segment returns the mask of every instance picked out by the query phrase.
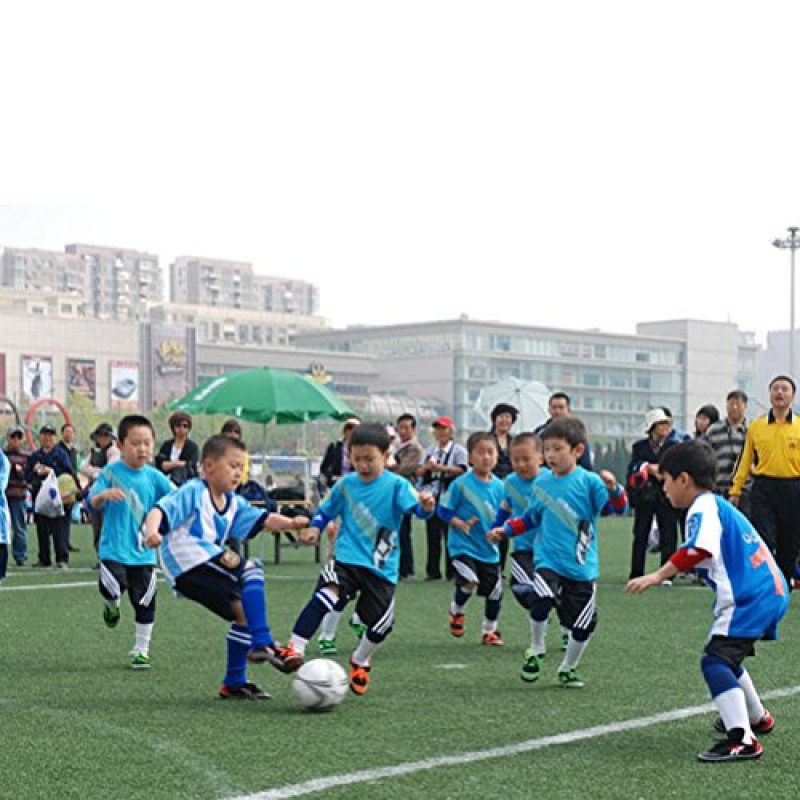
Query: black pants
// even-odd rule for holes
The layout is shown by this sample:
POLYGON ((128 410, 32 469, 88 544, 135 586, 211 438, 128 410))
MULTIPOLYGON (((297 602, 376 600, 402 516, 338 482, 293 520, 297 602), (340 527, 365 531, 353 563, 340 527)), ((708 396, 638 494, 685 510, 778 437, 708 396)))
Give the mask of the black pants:
POLYGON ((411 534, 412 528, 412 515, 406 513, 403 518, 399 531, 400 558, 399 565, 399 574, 400 578, 405 578, 414 574, 414 566, 413 547, 411 534))
POLYGON ((453 573, 447 546, 447 537, 448 525, 436 515, 426 520, 427 552, 426 577, 437 579, 442 577, 441 565, 443 551, 445 558, 445 574, 448 579, 452 578, 453 573))
POLYGON ((800 551, 800 479, 782 479, 757 476, 754 480, 751 496, 751 521, 775 556, 778 565, 790 586, 792 576, 800 551))
POLYGON ((657 522, 659 530, 661 565, 665 564, 677 549, 678 533, 678 513, 665 497, 655 502, 639 502, 634 515, 632 552, 630 578, 640 577, 644 574, 649 535, 654 516, 657 522))
POLYGON ((69 521, 66 515, 53 518, 34 513, 34 520, 37 532, 39 553, 38 558, 39 564, 46 566, 52 566, 50 543, 51 538, 54 544, 56 562, 66 564, 69 560, 68 539, 69 521))

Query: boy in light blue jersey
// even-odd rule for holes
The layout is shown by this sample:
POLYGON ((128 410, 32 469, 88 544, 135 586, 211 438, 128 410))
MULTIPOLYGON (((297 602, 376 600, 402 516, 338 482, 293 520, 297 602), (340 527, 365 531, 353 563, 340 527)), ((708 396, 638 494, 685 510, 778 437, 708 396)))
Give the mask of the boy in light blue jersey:
POLYGON ((356 611, 366 629, 350 659, 350 689, 361 696, 368 690, 372 656, 391 630, 394 622, 394 594, 399 576, 399 532, 404 514, 412 513, 421 518, 429 518, 436 504, 431 494, 418 494, 408 480, 385 470, 390 448, 390 438, 383 425, 362 422, 353 432, 348 446, 352 471, 338 480, 313 517, 309 530, 300 535, 304 542, 314 543, 330 523, 340 517, 340 525, 336 536, 334 558, 324 565, 314 594, 297 618, 287 648, 301 660, 309 641, 327 613, 358 595, 356 611))
POLYGON ((503 639, 497 628, 503 589, 499 549, 496 544, 487 540, 487 533, 496 517, 504 496, 503 482, 492 473, 498 457, 497 448, 494 438, 490 433, 474 433, 468 438, 467 448, 471 469, 453 481, 440 503, 437 514, 449 525, 448 548, 454 571, 455 594, 449 610, 450 634, 459 638, 464 636, 465 606, 474 593, 485 598, 481 644, 491 646, 503 646, 503 639))
POLYGON ((763 705, 749 674, 742 665, 744 658, 755 655, 755 640, 774 640, 777 636, 777 627, 789 606, 789 588, 773 556, 748 519, 726 500, 712 493, 716 472, 716 456, 707 443, 696 440, 676 445, 662 455, 659 464, 667 497, 676 508, 688 508, 685 543, 659 570, 627 582, 626 592, 638 593, 693 568, 715 592, 714 621, 701 661, 702 672, 719 714, 714 723, 715 729, 728 735, 708 750, 697 754, 701 762, 725 762, 760 758, 763 750, 754 733, 768 734, 776 723, 763 705))
POLYGON ((143 529, 146 514, 158 501, 172 491, 171 483, 161 472, 150 465, 154 448, 154 430, 151 422, 144 416, 130 414, 120 421, 118 433, 121 460, 106 466, 92 485, 89 502, 93 510, 103 509, 103 522, 98 543, 99 569, 99 589, 104 600, 103 619, 108 628, 115 628, 120 621, 122 596, 127 590, 135 618, 135 642, 131 654, 131 666, 135 669, 146 669, 150 667, 149 649, 155 617, 156 580, 155 567, 157 563, 155 553, 145 547, 143 529))
MULTIPOLYGON (((627 507, 626 494, 610 471, 590 472, 577 465, 586 445, 585 425, 577 417, 564 417, 552 420, 541 433, 544 444, 544 457, 551 474, 541 476, 532 488, 533 499, 522 517, 512 519, 489 533, 489 539, 495 541, 504 536, 518 536, 533 528, 539 529, 535 545, 536 560, 531 610, 533 621, 534 653, 544 652, 544 641, 549 613, 555 606, 562 626, 570 630, 567 647, 558 670, 558 682, 566 688, 582 688, 584 683, 576 671, 583 652, 596 625, 596 581, 599 575, 599 561, 596 531, 597 517, 602 513, 623 513, 627 507)), ((542 667, 537 657, 526 680, 535 681, 542 667)))
POLYGON ((268 510, 255 508, 235 492, 240 483, 246 452, 242 442, 225 435, 215 435, 206 440, 201 454, 203 479, 192 479, 157 504, 146 519, 146 543, 148 547, 161 547, 161 565, 167 580, 177 593, 195 601, 232 624, 227 635, 227 669, 218 693, 221 699, 269 699, 269 694, 247 679, 247 664, 268 662, 283 672, 293 672, 303 663, 274 641, 268 624, 263 569, 260 564, 244 559, 229 545, 230 541, 253 537, 264 528, 275 530, 302 530, 308 523, 308 518, 300 516, 292 519, 268 510))

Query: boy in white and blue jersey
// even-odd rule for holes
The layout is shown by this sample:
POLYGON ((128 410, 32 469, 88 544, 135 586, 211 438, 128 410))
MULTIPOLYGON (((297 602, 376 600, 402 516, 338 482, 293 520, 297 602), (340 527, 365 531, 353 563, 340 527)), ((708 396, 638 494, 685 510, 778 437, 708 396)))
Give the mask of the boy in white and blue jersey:
POLYGON ((227 634, 227 669, 218 695, 223 699, 268 699, 269 695, 247 679, 247 662, 268 662, 283 672, 293 672, 302 663, 274 641, 268 623, 263 568, 253 561, 243 559, 228 543, 252 537, 265 527, 274 530, 300 530, 308 524, 308 518, 300 516, 292 519, 265 509, 257 509, 236 493, 245 463, 245 448, 241 442, 226 435, 215 435, 206 442, 201 453, 203 479, 192 479, 157 504, 146 519, 146 542, 149 547, 161 547, 161 565, 167 580, 177 593, 197 602, 232 624, 227 634))
POLYGON ((774 719, 763 705, 749 674, 742 665, 744 658, 755 655, 755 640, 774 640, 777 636, 777 626, 789 607, 789 588, 769 549, 747 518, 725 499, 712 493, 716 471, 716 456, 707 443, 695 440, 677 445, 664 453, 658 464, 667 497, 676 508, 688 508, 686 524, 687 541, 658 571, 629 581, 625 591, 638 593, 693 568, 715 592, 714 620, 701 661, 702 672, 719 714, 713 726, 728 736, 697 756, 701 762, 722 762, 759 758, 764 750, 753 733, 769 733, 774 727, 774 719))
MULTIPOLYGON (((512 519, 490 532, 489 539, 496 540, 503 536, 518 536, 536 527, 534 588, 531 600, 534 654, 543 652, 548 617, 552 608, 556 608, 561 625, 570 631, 563 659, 558 669, 558 682, 566 688, 582 688, 584 684, 576 670, 583 652, 596 625, 596 582, 599 575, 599 562, 596 529, 598 515, 611 512, 623 513, 627 507, 625 492, 610 471, 590 472, 577 465, 586 444, 586 428, 576 416, 553 419, 542 431, 545 461, 551 472, 539 478, 532 488, 532 500, 522 517, 512 519)), ((527 679, 532 682, 538 678, 541 666, 539 657, 534 656, 527 679)))
POLYGON ((8 557, 8 549, 11 527, 11 523, 7 500, 5 492, 8 485, 11 473, 11 465, 4 452, 0 451, 0 584, 6 576, 8 557))
POLYGON ((128 415, 121 420, 118 431, 119 446, 121 459, 105 467, 92 485, 88 500, 93 510, 103 509, 103 521, 98 544, 99 570, 99 589, 104 600, 103 619, 108 628, 115 628, 120 621, 122 596, 127 590, 135 619, 135 642, 131 654, 131 666, 135 669, 146 669, 150 667, 149 647, 154 625, 156 590, 156 554, 145 546, 143 528, 146 515, 157 501, 172 492, 172 486, 164 474, 150 465, 154 449, 154 429, 148 418, 138 415, 128 415))
POLYGON ((440 502, 437 513, 441 519, 448 523, 448 549, 454 572, 455 593, 449 612, 450 634, 456 637, 464 637, 465 606, 475 593, 485 598, 481 644, 492 646, 503 646, 503 639, 497 628, 503 590, 499 548, 486 537, 497 515, 504 496, 503 482, 492 473, 498 457, 496 442, 491 434, 478 432, 468 438, 467 448, 471 469, 465 474, 455 479, 440 502))
POLYGON ((314 594, 297 618, 287 647, 300 659, 326 613, 357 595, 356 611, 366 629, 350 659, 350 689, 361 696, 368 690, 372 656, 391 630, 394 622, 394 595, 399 575, 399 532, 404 514, 412 513, 421 518, 429 518, 436 504, 431 494, 418 494, 409 481, 385 469, 390 450, 390 438, 384 426, 373 423, 362 423, 353 432, 348 446, 352 470, 336 483, 313 517, 309 530, 300 535, 304 542, 314 543, 330 522, 340 518, 333 559, 324 565, 314 594))

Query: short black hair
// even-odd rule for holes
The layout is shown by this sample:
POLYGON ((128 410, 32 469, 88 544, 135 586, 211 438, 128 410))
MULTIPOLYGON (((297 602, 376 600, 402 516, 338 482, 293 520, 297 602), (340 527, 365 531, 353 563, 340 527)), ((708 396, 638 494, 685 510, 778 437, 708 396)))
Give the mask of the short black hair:
POLYGON ((183 422, 187 423, 189 431, 192 427, 192 418, 188 413, 181 411, 176 411, 169 417, 168 422, 170 429, 174 432, 179 423, 183 422))
POLYGON ((136 427, 145 427, 149 428, 155 439, 155 430, 151 421, 146 416, 135 414, 124 416, 119 423, 117 437, 120 442, 123 442, 132 429, 136 427))
POLYGON ((664 452, 659 461, 659 467, 660 471, 668 474, 674 479, 684 472, 688 474, 698 488, 710 490, 714 487, 717 462, 715 452, 708 443, 702 440, 689 440, 675 445, 664 452))
POLYGON ((71 423, 67 422, 62 425, 60 429, 62 436, 66 428, 73 428, 71 429, 75 430, 75 426, 71 423))
POLYGON ((787 381, 791 386, 794 395, 796 392, 796 385, 793 379, 786 375, 781 374, 774 377, 770 382, 768 387, 771 391, 772 386, 778 381, 787 381))
POLYGON ((481 442, 489 441, 496 450, 497 446, 494 438, 489 432, 480 432, 480 431, 471 434, 468 438, 467 443, 467 451, 470 455, 481 442))
POLYGON ((729 392, 726 398, 726 401, 729 401, 733 399, 737 399, 744 403, 748 403, 748 395, 743 390, 737 389, 729 392))
POLYGON ((562 417, 549 422, 541 432, 541 438, 545 441, 549 439, 560 439, 564 440, 573 448, 581 444, 585 445, 587 440, 587 432, 584 424, 578 417, 562 417))
POLYGON ((209 459, 216 460, 223 457, 229 450, 234 449, 242 451, 246 451, 245 445, 240 441, 234 438, 224 434, 214 434, 203 445, 201 456, 201 460, 209 459))
POLYGON ((542 451, 542 444, 541 437, 537 434, 530 432, 523 432, 512 438, 511 445, 511 449, 518 445, 532 443, 538 451, 542 451))
POLYGON ((397 425, 404 421, 410 422, 413 428, 417 428, 417 422, 416 417, 412 414, 408 413, 404 413, 397 417, 396 424, 397 425))
POLYGON ((388 452, 391 442, 389 435, 383 424, 370 422, 360 424, 355 427, 349 441, 349 447, 351 448, 357 445, 371 445, 376 447, 383 453, 388 452))
POLYGON ((565 400, 568 408, 571 406, 571 400, 568 394, 562 391, 559 391, 554 393, 549 397, 548 404, 557 399, 561 399, 565 400))
POLYGON ((221 429, 222 434, 238 433, 240 436, 242 433, 242 429, 240 424, 237 419, 233 418, 226 420, 221 429))
POLYGON ((695 415, 695 417, 703 415, 708 418, 712 424, 719 421, 720 415, 719 411, 715 405, 711 404, 705 404, 698 409, 695 415))

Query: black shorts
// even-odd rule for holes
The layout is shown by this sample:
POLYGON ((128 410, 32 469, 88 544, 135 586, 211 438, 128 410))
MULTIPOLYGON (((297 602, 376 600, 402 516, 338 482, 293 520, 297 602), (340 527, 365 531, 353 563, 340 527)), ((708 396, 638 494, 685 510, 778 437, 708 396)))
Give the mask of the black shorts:
POLYGON ((490 563, 481 561, 465 555, 458 555, 451 560, 454 573, 455 586, 462 587, 469 584, 478 584, 477 595, 498 601, 502 596, 502 576, 499 563, 490 563))
POLYGON ((573 631, 584 632, 587 636, 593 632, 597 623, 596 598, 597 587, 595 581, 577 581, 562 576, 549 569, 536 569, 534 577, 534 606, 538 604, 549 608, 555 605, 560 624, 573 631))
POLYGON ((739 638, 714 635, 707 643, 704 649, 704 653, 715 656, 726 662, 738 673, 744 658, 755 656, 755 639, 749 638, 739 638))
POLYGON ((223 559, 224 554, 220 554, 212 559, 189 570, 175 579, 175 588, 178 593, 204 606, 218 616, 228 621, 234 621, 235 617, 232 607, 233 603, 240 601, 242 592, 241 577, 248 562, 241 558, 236 566, 224 566, 223 559))
POLYGON ((155 567, 147 565, 128 565, 112 560, 103 560, 100 564, 100 572, 98 582, 100 593, 109 602, 118 605, 123 595, 127 590, 138 623, 149 624, 154 620, 157 583, 155 567))
POLYGON ((523 607, 530 608, 533 598, 535 568, 533 551, 514 551, 511 556, 511 573, 509 585, 514 596, 523 607))
POLYGON ((326 563, 323 568, 318 583, 318 588, 335 584, 339 589, 340 602, 350 600, 358 595, 355 609, 362 621, 373 633, 387 635, 394 625, 395 604, 394 597, 396 586, 365 567, 342 563, 334 560, 326 563))

